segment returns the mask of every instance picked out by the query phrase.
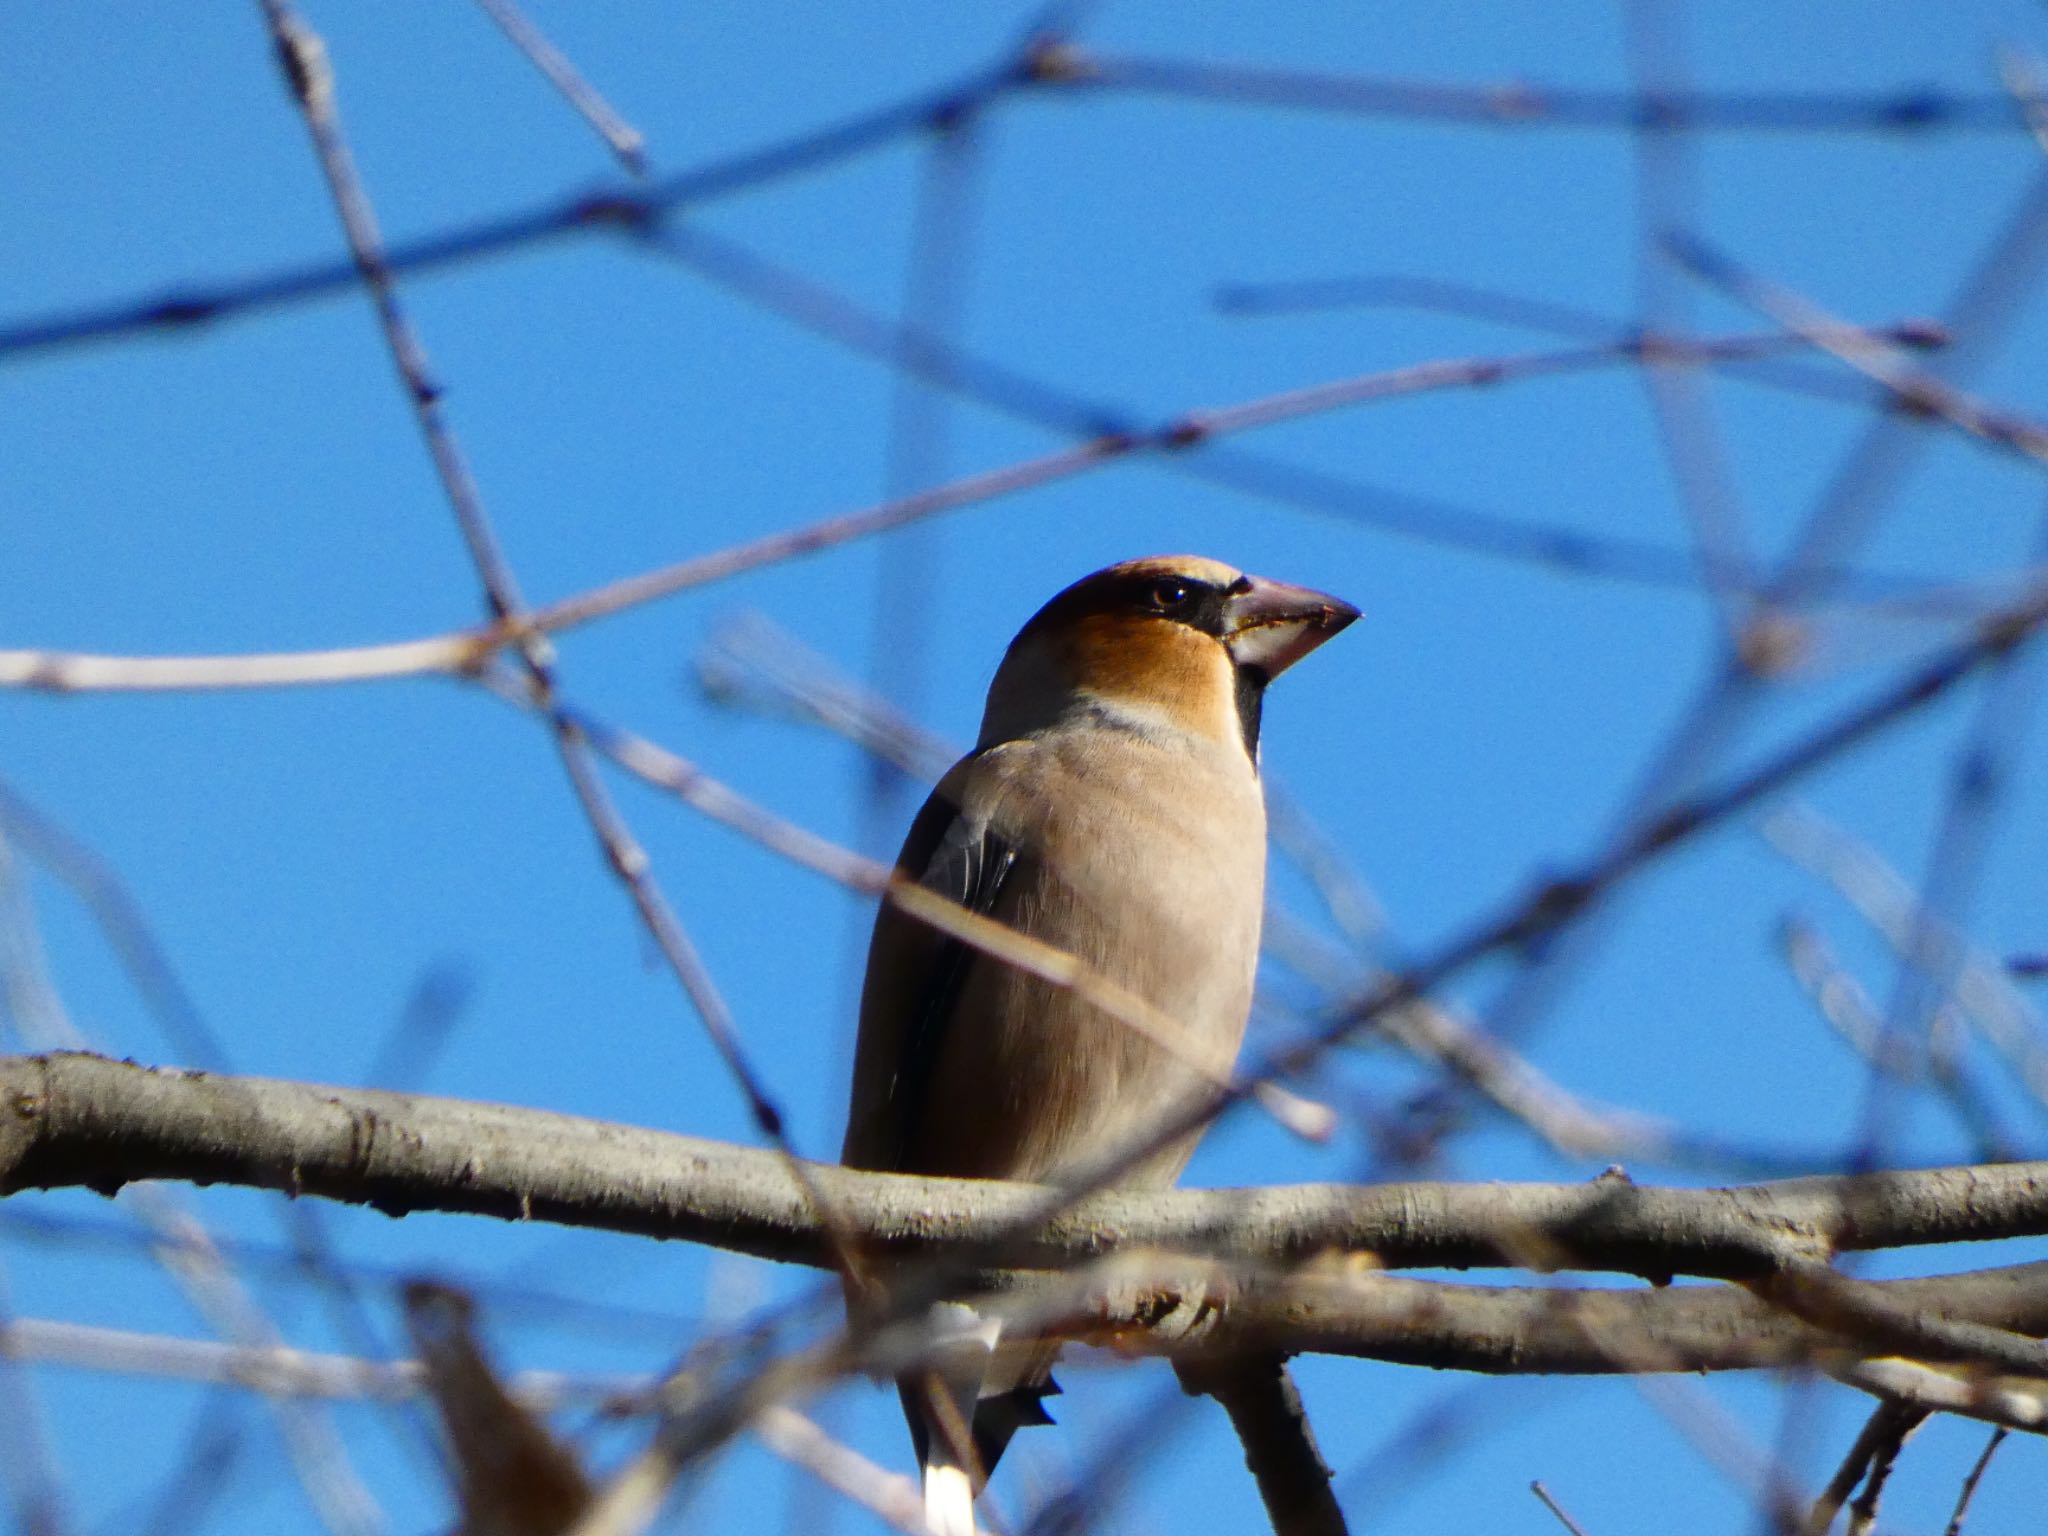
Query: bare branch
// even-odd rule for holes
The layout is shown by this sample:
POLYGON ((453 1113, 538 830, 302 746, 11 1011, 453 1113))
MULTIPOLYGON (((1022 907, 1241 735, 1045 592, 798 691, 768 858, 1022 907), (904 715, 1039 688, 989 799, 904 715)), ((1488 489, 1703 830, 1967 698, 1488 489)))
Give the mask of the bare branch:
POLYGON ((1338 74, 1151 56, 1094 54, 1063 47, 1063 74, 1075 85, 1244 105, 1407 120, 1468 124, 1512 131, 1599 128, 1639 131, 1649 124, 1707 132, 1838 134, 1865 132, 1928 132, 2013 133, 2027 127, 2010 101, 1998 95, 1916 91, 1893 93, 1688 92, 1650 95, 1638 91, 1581 89, 1515 81, 1468 83, 1338 74))
MULTIPOLYGON (((63 1365, 67 1368, 250 1388, 267 1394, 354 1401, 411 1399, 422 1391, 424 1369, 417 1362, 376 1360, 279 1346, 255 1346, 132 1331, 44 1318, 15 1318, 0 1324, 0 1353, 11 1359, 63 1365)), ((608 1401, 652 1387, 647 1378, 570 1376, 555 1372, 523 1371, 508 1382, 511 1395, 521 1405, 535 1412, 608 1401)))
POLYGON ((571 62, 511 0, 477 0, 480 7, 515 47, 528 59, 573 110, 598 134, 626 170, 638 176, 646 170, 644 136, 620 115, 571 62))
MULTIPOLYGON (((1183 1248, 1225 1263, 1292 1264, 1329 1252, 1369 1254, 1378 1267, 1514 1266, 1536 1245, 1562 1267, 1660 1277, 1681 1274, 1756 1280, 1840 1252, 2048 1234, 2048 1161, 1791 1180, 1721 1189, 1657 1189, 1609 1179, 1581 1185, 1321 1185, 1095 1194, 1023 1232, 1017 1224, 1043 1208, 1043 1187, 860 1172, 812 1163, 806 1173, 846 1215, 863 1247, 902 1258, 937 1255, 1022 1268, 1067 1267, 1117 1249, 1183 1248)), ((816 1220, 779 1153, 532 1109, 138 1066, 83 1053, 0 1058, 0 1192, 84 1186, 106 1194, 135 1179, 175 1179, 273 1189, 370 1205, 391 1216, 430 1210, 533 1220, 698 1242, 787 1263, 829 1264, 816 1220)))
MULTIPOLYGON (((442 406, 442 387, 432 378, 422 340, 401 305, 373 208, 342 130, 325 44, 299 17, 290 0, 258 0, 392 361, 482 589, 490 622, 501 630, 533 690, 539 714, 550 730, 565 777, 608 866, 626 893, 761 1133, 778 1147, 801 1185, 805 1178, 766 1080, 741 1040, 736 1019, 677 913, 653 877, 652 860, 607 791, 585 737, 563 708, 554 650, 545 632, 529 625, 529 611, 470 467, 442 406)), ((832 1210, 806 1185, 827 1237, 842 1250, 832 1210)), ((838 1266, 852 1277, 854 1258, 840 1251, 838 1266)))
POLYGON ((2011 1432, 2005 1427, 2001 1426, 1993 1431, 1980 1455, 1965 1478, 1959 1492, 1955 1507, 1944 1532, 1944 1536, 1960 1536, 1963 1522, 1981 1479, 1996 1451, 2011 1432))
POLYGON ((1533 1480, 1530 1486, 1533 1494, 1572 1536, 1586 1536, 1585 1530, 1564 1509, 1540 1480, 1533 1480))
POLYGON ((1872 1394, 1931 1411, 1942 1411, 1971 1417, 1999 1426, 2039 1434, 2048 1432, 2048 1384, 2035 1380, 1980 1375, 1934 1367, 1895 1358, 1877 1358, 1829 1366, 1831 1376, 1872 1394))
POLYGON ((1257 1484, 1276 1536, 1345 1536, 1349 1529, 1331 1488, 1331 1471, 1320 1453, 1294 1380, 1282 1356, 1270 1355, 1234 1360, 1183 1363, 1177 1368, 1181 1384, 1189 1394, 1210 1396, 1225 1409, 1244 1449, 1246 1463, 1257 1484))
POLYGON ((466 1294, 434 1282, 414 1280, 404 1290, 407 1327, 422 1369, 424 1384, 440 1418, 450 1456, 463 1536, 555 1536, 571 1527, 592 1501, 593 1489, 577 1457, 536 1414, 515 1399, 485 1351, 476 1325, 474 1304, 466 1294))
POLYGON ((1772 814, 1761 823, 1762 835, 1780 854, 1829 883, 1901 957, 1916 967, 1931 967, 1935 957, 1927 951, 1934 945, 1960 957, 1953 985, 1956 1001, 1987 1042, 2007 1061, 2018 1080, 2037 1101, 2048 1105, 2048 1050, 2037 1015, 2013 987, 1999 962, 1924 909, 1911 885, 1868 846, 1806 806, 1794 804, 1772 814))
POLYGON ((1874 1510, 1874 1496, 1907 1437, 1924 1422, 1928 1411, 1887 1399, 1878 1403, 1832 1479, 1809 1513, 1803 1527, 1804 1536, 1826 1536, 1839 1512, 1859 1484, 1868 1479, 1864 1495, 1856 1500, 1859 1511, 1868 1498, 1874 1510))

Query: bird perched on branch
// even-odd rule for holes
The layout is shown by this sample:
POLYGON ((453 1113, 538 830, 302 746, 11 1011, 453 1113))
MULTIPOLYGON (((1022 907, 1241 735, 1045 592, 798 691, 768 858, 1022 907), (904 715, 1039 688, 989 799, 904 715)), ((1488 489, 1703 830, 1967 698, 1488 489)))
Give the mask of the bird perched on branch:
MULTIPOLYGON (((884 900, 870 945, 843 1161, 859 1169, 1070 1184, 1116 1159, 1121 1187, 1168 1186, 1178 1177, 1200 1133, 1166 1134, 1232 1070, 1251 1004, 1262 914, 1266 837, 1257 748, 1264 691, 1273 678, 1355 620, 1357 609, 1325 594, 1247 575, 1210 559, 1169 555, 1114 564, 1061 591, 1022 628, 995 672, 976 749, 947 773, 914 821, 896 865, 901 876, 1062 951, 1177 1026, 1170 1038, 1137 1029, 1078 995, 946 936, 884 900)), ((996 1329, 958 1306, 933 1309, 931 1367, 899 1383, 923 1472, 928 1522, 947 1536, 972 1531, 972 1501, 1018 1426, 1045 1422, 1053 1349, 1029 1340, 1005 1345, 996 1329)))

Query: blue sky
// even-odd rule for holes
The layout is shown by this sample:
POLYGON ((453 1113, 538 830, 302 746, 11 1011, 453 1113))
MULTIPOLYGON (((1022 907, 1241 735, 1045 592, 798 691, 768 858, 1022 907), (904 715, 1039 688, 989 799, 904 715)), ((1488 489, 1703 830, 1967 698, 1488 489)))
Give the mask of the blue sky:
MULTIPOLYGON (((1184 548, 1343 594, 1367 618, 1277 687, 1266 717, 1267 768, 1383 902, 1398 953, 1426 954, 1597 848, 1721 654, 1714 608, 1695 589, 1605 579, 1385 530, 1390 514, 1440 531, 1465 513, 1687 554, 1689 525, 1641 375, 1611 368, 1325 413, 1223 445, 1345 484, 1310 507, 1210 450, 1139 459, 686 594, 562 637, 564 683, 580 706, 658 739, 803 827, 886 854, 911 803, 875 807, 855 750, 808 727, 733 711, 695 687, 693 662, 737 617, 754 613, 959 742, 1009 634, 1053 590, 1114 558, 1184 548)), ((360 1083, 427 978, 459 983, 456 1028, 411 1087, 751 1140, 741 1103, 598 858, 544 735, 491 698, 448 681, 408 680, 314 691, 0 698, 0 778, 118 869, 235 1071, 360 1083)), ((1560 343, 1498 322, 1390 304, 1247 317, 1218 311, 1219 287, 1313 279, 1423 276, 1637 323, 1647 230, 1632 136, 1616 129, 1456 124, 1120 91, 1039 89, 976 118, 935 195, 929 134, 686 211, 682 229, 722 238, 886 317, 939 261, 962 345, 1134 425, 1435 358, 1529 354, 1560 343)), ((272 651, 397 640, 474 623, 479 592, 361 295, 344 291, 187 331, 0 357, 0 645, 133 653, 272 651)), ((1056 426, 907 390, 896 373, 618 237, 588 232, 404 281, 451 419, 514 568, 536 602, 873 502, 904 483, 996 468, 1066 445, 1056 426)), ((0 13, 0 327, 338 257, 338 227, 254 8, 111 6, 0 13)), ((1840 1163, 1856 1132, 1865 1076, 1789 980, 1773 938, 1787 912, 1810 916, 1880 1002, 1895 981, 1885 953, 1841 903, 1737 824, 1650 872, 1605 913, 1523 1043, 1569 1089, 1819 1168, 1840 1163)), ((1690 229, 1749 268, 1859 323, 1942 315, 2044 169, 2040 147, 2010 126, 1992 131, 1703 133, 1654 186, 1690 229)), ((532 14, 645 136, 656 176, 707 164, 962 79, 1015 45, 1028 7, 665 7, 621 2, 532 14)), ((1460 1460, 1405 1492, 1356 1491, 1359 1527, 1549 1530, 1525 1484, 1541 1476, 1595 1534, 1639 1528, 1649 1489, 1674 1529, 1748 1529, 1743 1496, 1626 1383, 1471 1382, 1358 1361, 1306 1363, 1308 1401, 1340 1474, 1434 1404, 1478 1405, 1460 1460)), ((411 240, 624 178, 475 8, 325 5, 306 10, 332 53, 345 129, 388 238, 411 240)), ((621 778, 618 797, 810 1155, 837 1149, 864 904, 621 778)), ((1630 87, 1625 10, 1608 4, 1237 8, 1112 4, 1077 14, 1082 48, 1125 55, 1447 83, 1630 87)), ((620 1239, 330 1211, 333 1245, 359 1264, 526 1285, 673 1317, 651 1326, 485 1300, 509 1359, 552 1369, 656 1371, 709 1320, 792 1293, 811 1277, 620 1239)), ((1726 5, 1680 11, 1683 68, 1702 91, 1997 95, 1996 45, 2048 50, 2039 7, 1726 5)), ((2039 475, 2014 457, 1920 428, 1853 563, 1924 583, 1987 581, 2039 548, 2039 475)), ((1757 559, 1784 554, 1873 418, 1860 404, 1715 376, 1696 411, 1757 559)), ((170 1475, 190 1431, 230 1410, 188 1389, 42 1370, 34 1383, 80 1529, 118 1519, 170 1475)), ((120 1212, 90 1197, 9 1201, 0 1252, 12 1312, 195 1335, 202 1325, 140 1256, 30 1230, 20 1213, 119 1228, 120 1212)), ((1967 689, 1802 786, 1812 804, 1919 880, 1979 704, 1967 689)), ((1832 608, 1815 620, 1817 668, 1769 694, 1720 763, 1754 762, 1958 632, 1832 608)), ((25 886, 64 1008, 99 1048, 148 1061, 182 1061, 73 892, 31 861, 25 886)), ((2048 949, 2048 786, 2023 741, 1966 905, 1969 931, 1993 955, 2048 949)), ((1192 1408, 1145 1466, 1115 1528, 1252 1528, 1256 1501, 1216 1413, 1192 1408)), ((1004 1497, 1020 1512, 1173 1392, 1162 1370, 1073 1370, 1060 1433, 1019 1448, 1004 1497)), ((1323 1150, 1235 1121, 1207 1143, 1189 1178, 1237 1184, 1360 1176, 1369 1151, 1355 1116, 1323 1150)), ((353 1408, 338 1418, 395 1531, 429 1529, 444 1510, 413 1433, 353 1408)), ((2036 415, 2048 314, 2029 270, 1981 342, 1970 388, 2036 415)), ((213 1528, 314 1529, 257 1413, 213 1528)), ((1938 1524, 1981 1436, 1943 1423, 1912 1444, 1887 1507, 1914 1529, 1938 1524)), ((766 1530, 807 1505, 764 1454, 738 1450, 690 1512, 766 1530)), ((1442 1176, 1572 1179, 1599 1171, 1486 1120, 1449 1147, 1442 1176)), ((849 1387, 826 1412, 869 1455, 908 1465, 891 1394, 849 1387)), ((2015 1529, 2044 1463, 2016 1444, 1987 1477, 1975 1529, 2015 1529)), ((1831 1387, 1812 1402, 1802 1476, 1823 1477, 1862 1419, 1862 1401, 1831 1387)), ((295 1341, 357 1348, 304 1284, 251 1279, 295 1341)), ((1970 1159, 1969 1137, 1918 1100, 1884 1155, 1903 1164, 1970 1159)), ((1666 266, 1673 317, 1714 335, 1771 324, 1666 266)), ((2041 1156, 2045 1122, 1980 1050, 1971 1058, 2017 1144, 2041 1156)), ((261 1246, 284 1240, 265 1202, 216 1192, 198 1203, 222 1232, 261 1246)), ((1381 1052, 1339 1067, 1342 1083, 1386 1108, 1417 1076, 1381 1052)), ((1700 1388, 1768 1444, 1780 1399, 1752 1380, 1700 1388)), ((1275 897, 1328 931, 1299 872, 1276 868, 1275 897)), ((364 1294, 386 1348, 398 1347, 388 1285, 364 1294)), ((1478 1007, 1505 985, 1497 968, 1458 987, 1478 1007)), ((1928 1270, 1989 1255, 1915 1255, 1928 1270)))

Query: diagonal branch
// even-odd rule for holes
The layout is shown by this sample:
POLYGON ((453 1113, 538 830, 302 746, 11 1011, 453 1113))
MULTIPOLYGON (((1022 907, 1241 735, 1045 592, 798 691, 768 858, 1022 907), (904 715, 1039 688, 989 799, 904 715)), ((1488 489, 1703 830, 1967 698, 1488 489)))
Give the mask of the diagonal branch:
POLYGON ((1268 1354, 1243 1360, 1180 1364, 1177 1371, 1183 1388, 1192 1395, 1208 1395, 1225 1409, 1244 1449, 1246 1461, 1259 1489, 1276 1536, 1347 1536, 1348 1526, 1331 1487, 1332 1473, 1319 1450, 1297 1387, 1283 1357, 1268 1354))

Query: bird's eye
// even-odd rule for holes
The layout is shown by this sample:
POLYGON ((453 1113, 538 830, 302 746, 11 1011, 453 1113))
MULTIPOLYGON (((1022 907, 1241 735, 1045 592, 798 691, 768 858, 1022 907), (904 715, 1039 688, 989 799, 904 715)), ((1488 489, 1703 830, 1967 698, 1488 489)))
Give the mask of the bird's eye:
POLYGON ((1169 578, 1158 581, 1151 588, 1148 595, 1148 601, 1153 608, 1162 612, 1170 612, 1184 606, 1192 596, 1192 590, 1189 584, 1182 580, 1169 578))

